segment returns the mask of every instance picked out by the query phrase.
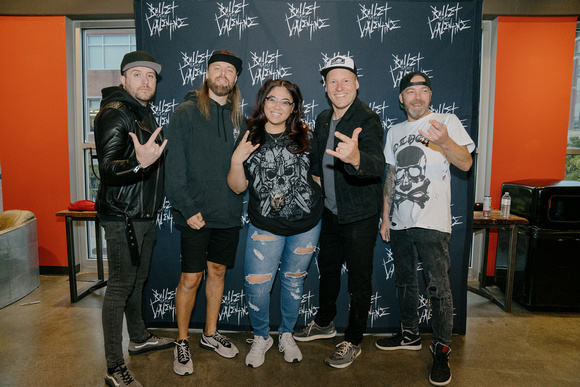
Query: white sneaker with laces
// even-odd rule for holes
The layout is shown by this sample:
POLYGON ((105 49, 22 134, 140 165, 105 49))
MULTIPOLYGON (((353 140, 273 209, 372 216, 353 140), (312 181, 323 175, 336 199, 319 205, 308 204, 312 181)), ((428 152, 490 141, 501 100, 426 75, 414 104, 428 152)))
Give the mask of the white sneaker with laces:
POLYGON ((279 337, 279 343, 278 347, 280 352, 284 353, 284 358, 286 362, 291 363, 296 363, 302 360, 302 354, 293 337, 291 332, 284 332, 279 337))
POLYGON ((252 344, 251 348, 249 352, 246 357, 245 362, 247 366, 255 368, 260 367, 264 363, 265 359, 265 355, 267 351, 271 348, 273 344, 273 340, 271 336, 266 339, 260 336, 254 336, 254 339, 248 339, 247 342, 252 344))

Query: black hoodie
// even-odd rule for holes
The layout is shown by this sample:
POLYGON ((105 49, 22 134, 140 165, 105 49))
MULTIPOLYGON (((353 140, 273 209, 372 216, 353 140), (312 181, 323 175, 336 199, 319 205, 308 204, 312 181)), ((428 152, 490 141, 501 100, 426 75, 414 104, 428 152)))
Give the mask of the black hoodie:
POLYGON ((166 165, 166 193, 173 209, 176 223, 187 228, 186 220, 200 212, 208 228, 229 228, 241 225, 242 205, 243 196, 234 193, 229 187, 226 180, 237 136, 248 127, 243 119, 241 128, 234 127, 231 118, 232 107, 230 103, 223 106, 210 98, 210 119, 208 120, 200 113, 196 93, 191 91, 186 94, 186 101, 179 105, 171 117, 167 131, 168 140, 166 165))

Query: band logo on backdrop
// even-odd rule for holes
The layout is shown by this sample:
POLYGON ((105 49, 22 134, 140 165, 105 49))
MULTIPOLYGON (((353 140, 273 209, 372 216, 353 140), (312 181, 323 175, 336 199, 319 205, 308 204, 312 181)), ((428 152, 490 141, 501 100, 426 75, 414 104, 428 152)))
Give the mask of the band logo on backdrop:
MULTIPOLYGON (((229 49, 242 58, 245 66, 238 79, 244 115, 248 116, 251 112, 257 91, 267 78, 285 78, 300 86, 304 99, 305 121, 314 129, 316 116, 330 107, 319 72, 326 60, 338 54, 354 58, 359 71, 359 96, 381 119, 385 132, 406 118, 398 103, 399 82, 404 75, 413 71, 422 71, 432 78, 434 96, 430 109, 437 113, 456 113, 472 137, 476 138, 477 117, 471 109, 478 95, 478 57, 482 0, 448 2, 438 1, 322 1, 288 2, 255 0, 229 1, 182 0, 166 1, 134 0, 138 48, 152 53, 163 65, 162 79, 152 108, 159 124, 166 128, 173 112, 188 90, 198 89, 203 82, 210 53, 217 48, 229 49)), ((145 290, 146 322, 151 326, 175 326, 175 289, 180 277, 179 232, 173 228, 170 203, 166 202, 158 220, 159 233, 149 281, 145 290)), ((469 176, 452 176, 453 199, 452 208, 453 228, 451 277, 455 308, 454 332, 465 333, 465 295, 461 289, 468 273, 463 253, 470 242, 471 230, 465 220, 469 206, 469 192, 473 192, 473 178, 469 176)), ((397 328, 399 315, 395 293, 393 260, 390 249, 378 236, 375 248, 373 291, 368 323, 369 331, 383 332, 397 328)), ((243 266, 245 246, 241 237, 235 267, 228 271, 219 319, 222 329, 249 329, 243 281, 243 266)), ((315 254, 306 280, 300 311, 299 326, 308 323, 318 311, 318 268, 315 254)), ((202 327, 205 320, 205 299, 200 296, 192 318, 192 327, 202 327)), ((335 321, 338 328, 346 326, 348 308, 345 280, 339 301, 344 306, 335 321)), ((424 328, 431 318, 428 299, 423 296, 418 311, 424 328)), ((279 300, 275 284, 271 307, 276 311, 279 300)), ((241 218, 245 230, 249 220, 245 211, 241 218)), ((272 328, 277 326, 276 316, 272 316, 272 328)))

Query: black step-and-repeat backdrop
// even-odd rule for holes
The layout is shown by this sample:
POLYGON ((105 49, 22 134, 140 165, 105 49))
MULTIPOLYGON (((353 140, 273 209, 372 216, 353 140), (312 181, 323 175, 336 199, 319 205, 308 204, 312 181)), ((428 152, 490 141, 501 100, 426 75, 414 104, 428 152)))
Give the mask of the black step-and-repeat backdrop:
MULTIPOLYGON (((313 127, 317 115, 330 106, 319 72, 326 60, 338 54, 353 57, 359 70, 359 97, 381 116, 385 132, 393 125, 407 119, 398 105, 399 80, 409 71, 423 71, 431 77, 433 90, 432 111, 455 113, 476 141, 482 0, 449 2, 435 1, 309 1, 299 2, 252 0, 210 1, 179 0, 171 1, 135 0, 137 47, 151 53, 163 66, 154 108, 159 125, 166 127, 174 110, 189 90, 198 89, 203 81, 209 56, 214 49, 229 49, 245 61, 238 83, 242 93, 244 114, 251 114, 257 91, 267 78, 284 78, 299 85, 303 94, 307 122, 313 127)), ((180 276, 179 231, 173 226, 170 205, 168 201, 159 220, 158 240, 144 297, 146 324, 152 327, 176 327, 175 292, 180 276)), ((464 335, 466 323, 466 283, 472 227, 473 174, 461 172, 454 168, 452 177, 453 215, 451 282, 454 298, 454 332, 464 335)), ((390 332, 399 328, 399 313, 395 290, 390 246, 382 241, 377 233, 374 261, 373 294, 368 321, 368 332, 390 332)), ((243 224, 235 267, 228 271, 218 327, 223 330, 251 330, 244 295, 243 266, 248 217, 242 214, 243 224)), ((312 261, 306 281, 298 325, 302 326, 312 319, 318 308, 318 272, 316 255, 312 261)), ((336 325, 340 332, 346 327, 349 307, 345 269, 336 325)), ((201 285, 191 323, 191 328, 203 328, 205 320, 205 288, 201 285)), ((275 282, 272 298, 271 329, 276 330, 279 324, 279 281, 275 282)), ((420 311, 422 330, 428 331, 430 316, 428 298, 422 298, 420 311)))

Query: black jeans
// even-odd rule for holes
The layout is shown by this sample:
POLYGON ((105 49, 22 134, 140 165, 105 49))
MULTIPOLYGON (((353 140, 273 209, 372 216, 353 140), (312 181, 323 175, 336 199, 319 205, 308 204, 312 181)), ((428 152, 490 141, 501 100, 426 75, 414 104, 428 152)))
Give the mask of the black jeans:
POLYGON ((448 273, 450 264, 449 249, 451 234, 429 229, 413 228, 402 230, 390 230, 392 252, 394 261, 396 287, 401 313, 401 322, 404 327, 415 331, 419 329, 419 320, 418 311, 419 307, 418 262, 422 261, 422 274, 426 284, 426 289, 431 305, 431 323, 433 332, 432 341, 433 346, 439 342, 449 346, 451 342, 453 323, 453 302, 448 273))
POLYGON ((328 326, 337 314, 336 302, 340 291, 342 266, 345 261, 348 274, 348 291, 350 295, 350 307, 348 327, 345 331, 345 340, 355 345, 361 344, 366 328, 372 293, 372 279, 374 246, 378 231, 379 213, 366 219, 346 224, 338 224, 337 216, 333 214, 325 208, 322 217, 322 228, 319 242, 320 250, 318 258, 318 265, 320 274, 319 291, 319 298, 320 308, 317 313, 315 321, 319 326, 328 326))
POLYGON ((140 263, 137 267, 132 264, 125 232, 125 221, 102 221, 107 243, 107 255, 109 275, 102 310, 102 320, 105 348, 105 354, 108 368, 114 368, 124 363, 122 342, 123 318, 125 316, 130 340, 138 342, 146 340, 148 335, 142 316, 142 297, 144 284, 149 274, 150 263, 157 232, 155 221, 147 222, 134 222, 135 232, 141 257, 140 263))

